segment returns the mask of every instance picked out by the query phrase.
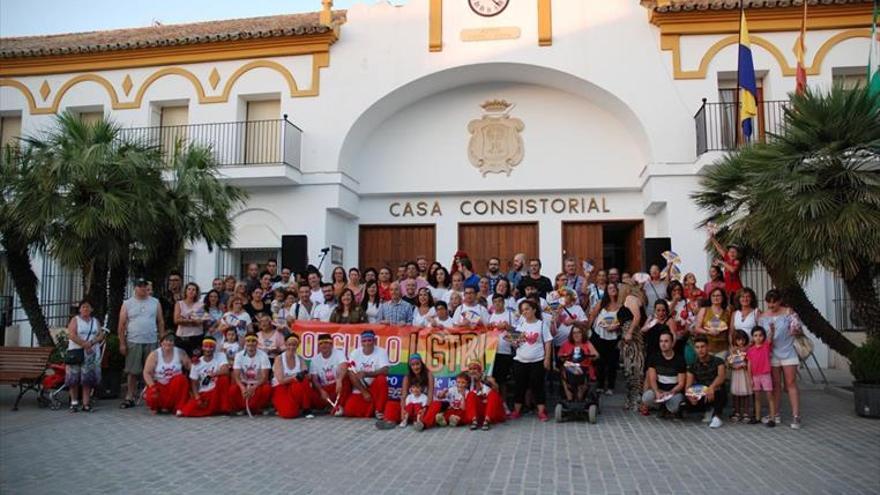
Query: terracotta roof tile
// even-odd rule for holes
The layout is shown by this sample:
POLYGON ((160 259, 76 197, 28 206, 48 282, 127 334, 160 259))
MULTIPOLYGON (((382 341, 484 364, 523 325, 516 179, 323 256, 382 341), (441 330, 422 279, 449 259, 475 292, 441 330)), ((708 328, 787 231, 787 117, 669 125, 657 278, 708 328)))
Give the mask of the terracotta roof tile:
MULTIPOLYGON (((324 33, 332 29, 319 23, 319 12, 269 16, 182 24, 164 25, 137 28, 38 36, 0 38, 0 58, 28 57, 122 50, 162 46, 195 44, 254 38, 297 36, 324 33)), ((345 22, 346 10, 340 10, 333 13, 333 24, 339 25, 345 22)))
MULTIPOLYGON (((658 12, 698 11, 705 10, 735 10, 740 8, 740 0, 641 0, 641 4, 645 7, 653 9, 658 12)), ((747 9, 802 6, 804 0, 744 0, 747 9)), ((864 3, 871 3, 873 0, 806 0, 809 5, 834 5, 864 3)))

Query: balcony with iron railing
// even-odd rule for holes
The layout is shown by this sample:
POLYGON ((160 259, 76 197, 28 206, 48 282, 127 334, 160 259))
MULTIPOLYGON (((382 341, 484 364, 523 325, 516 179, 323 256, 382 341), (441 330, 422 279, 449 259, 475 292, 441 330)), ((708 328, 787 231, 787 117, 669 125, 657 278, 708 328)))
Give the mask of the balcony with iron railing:
MULTIPOLYGON (((711 151, 730 151, 735 149, 743 143, 738 117, 738 102, 709 102, 704 98, 701 106, 694 116, 696 135, 696 150, 698 156, 711 151)), ((774 100, 770 101, 759 101, 755 130, 751 139, 752 142, 764 142, 775 134, 781 134, 783 129, 785 109, 791 103, 787 100, 774 100)))
POLYGON ((288 120, 286 114, 283 119, 269 120, 228 122, 163 126, 137 127, 123 128, 119 135, 120 139, 158 148, 166 162, 171 161, 176 145, 198 144, 209 147, 220 170, 220 176, 241 185, 299 184, 302 130, 288 120))

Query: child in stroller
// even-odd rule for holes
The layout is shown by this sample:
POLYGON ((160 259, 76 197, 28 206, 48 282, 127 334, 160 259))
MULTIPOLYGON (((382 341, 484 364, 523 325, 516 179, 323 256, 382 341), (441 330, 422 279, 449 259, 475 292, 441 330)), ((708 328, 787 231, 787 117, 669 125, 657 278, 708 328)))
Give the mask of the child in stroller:
POLYGON ((595 348, 585 337, 584 330, 573 326, 568 340, 559 349, 557 356, 562 382, 564 397, 555 407, 555 418, 558 423, 569 417, 581 417, 585 412, 590 423, 595 424, 597 420, 599 401, 599 395, 596 388, 596 372, 592 362, 599 357, 595 348))

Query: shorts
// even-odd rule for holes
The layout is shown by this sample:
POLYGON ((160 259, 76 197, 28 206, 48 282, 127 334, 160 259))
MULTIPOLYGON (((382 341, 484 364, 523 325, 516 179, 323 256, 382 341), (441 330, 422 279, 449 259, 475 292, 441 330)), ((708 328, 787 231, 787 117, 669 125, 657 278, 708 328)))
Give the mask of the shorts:
POLYGON ((127 374, 136 375, 141 375, 143 372, 145 362, 150 353, 158 347, 157 343, 142 344, 136 343, 128 343, 127 348, 127 352, 125 358, 124 372, 127 374))
POLYGON ((72 387, 80 385, 93 388, 97 386, 101 380, 101 370, 100 366, 90 365, 85 364, 81 365, 71 365, 67 364, 65 371, 65 383, 68 387, 72 387))
POLYGON ((773 357, 771 359, 771 367, 790 366, 796 366, 800 364, 800 359, 796 356, 788 358, 780 359, 773 357))
POLYGON ((753 375, 752 378, 753 391, 756 392, 761 391, 772 392, 773 391, 772 378, 770 372, 765 374, 753 375))

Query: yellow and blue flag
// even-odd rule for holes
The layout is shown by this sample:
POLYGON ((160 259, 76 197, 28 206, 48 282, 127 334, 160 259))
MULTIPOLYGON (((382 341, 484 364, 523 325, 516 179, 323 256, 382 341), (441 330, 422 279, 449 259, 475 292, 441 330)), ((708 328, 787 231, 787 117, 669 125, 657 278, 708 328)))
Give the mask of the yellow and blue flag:
POLYGON ((745 14, 742 12, 739 48, 738 67, 739 107, 739 119, 742 130, 743 140, 749 141, 753 133, 753 128, 757 111, 757 87, 750 41, 745 14))

